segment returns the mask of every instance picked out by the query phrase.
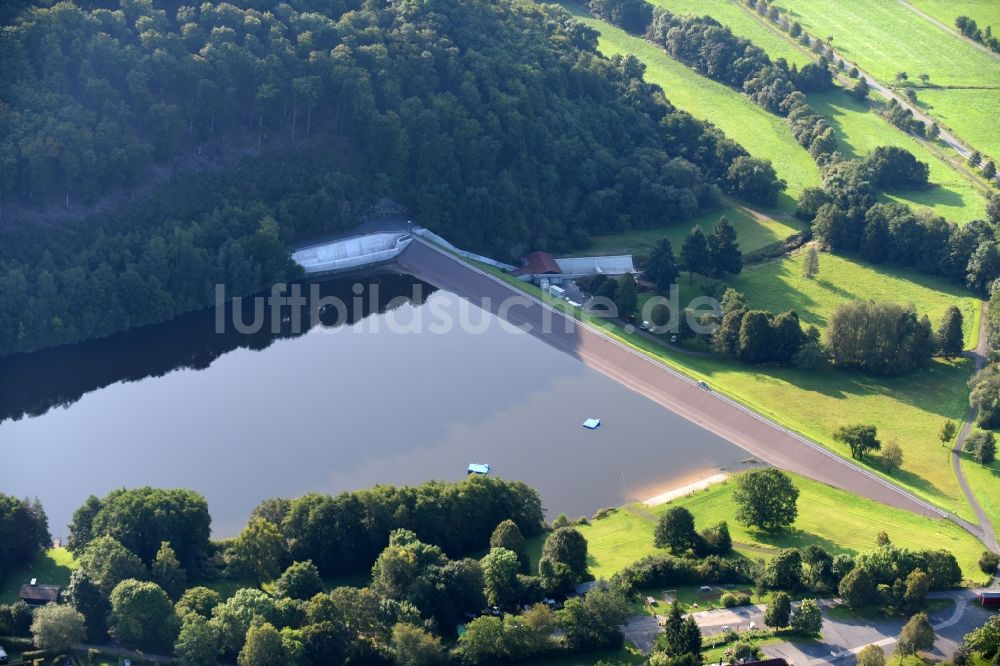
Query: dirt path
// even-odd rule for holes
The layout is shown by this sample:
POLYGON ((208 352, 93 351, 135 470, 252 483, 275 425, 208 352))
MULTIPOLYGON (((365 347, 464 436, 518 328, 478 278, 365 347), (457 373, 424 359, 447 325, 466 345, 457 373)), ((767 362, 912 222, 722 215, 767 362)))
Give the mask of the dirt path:
MULTIPOLYGON (((952 466, 960 486, 968 502, 976 515, 984 544, 992 551, 1000 553, 997 537, 989 518, 979 503, 968 483, 961 465, 961 452, 965 442, 972 431, 978 410, 971 405, 952 450, 952 466)), ((987 303, 983 302, 978 344, 976 349, 963 355, 974 359, 977 371, 983 368, 987 361, 989 350, 986 327, 987 323, 987 303)))
POLYGON ((965 36, 952 27, 925 13, 905 0, 898 0, 905 8, 914 13, 957 38, 967 42, 993 58, 1000 60, 1000 55, 982 44, 965 36))

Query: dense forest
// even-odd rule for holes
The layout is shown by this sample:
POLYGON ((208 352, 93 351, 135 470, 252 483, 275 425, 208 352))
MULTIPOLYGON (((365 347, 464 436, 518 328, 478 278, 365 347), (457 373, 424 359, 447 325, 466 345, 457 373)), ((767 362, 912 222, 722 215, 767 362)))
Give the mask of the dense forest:
POLYGON ((8 8, 0 46, 6 76, 0 81, 0 289, 8 296, 0 306, 0 355, 103 335, 210 304, 209 287, 223 281, 233 293, 248 293, 296 273, 285 257, 284 243, 301 234, 349 229, 377 196, 390 195, 407 206, 424 224, 463 245, 511 258, 530 248, 558 248, 582 244, 588 233, 682 221, 717 203, 720 188, 735 187, 725 174, 746 151, 713 128, 672 107, 660 89, 643 81, 643 66, 632 58, 605 59, 596 50, 596 34, 556 7, 447 0, 382 5, 304 0, 269 7, 251 1, 180 6, 176 3, 120 1, 8 8), (133 196, 157 174, 175 174, 147 196, 133 196))

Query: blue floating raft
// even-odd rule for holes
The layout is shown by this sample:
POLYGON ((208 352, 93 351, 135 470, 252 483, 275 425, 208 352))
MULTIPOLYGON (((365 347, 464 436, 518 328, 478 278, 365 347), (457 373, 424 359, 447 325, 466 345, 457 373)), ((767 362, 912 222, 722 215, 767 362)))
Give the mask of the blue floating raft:
POLYGON ((488 475, 491 468, 490 464, 481 464, 473 463, 468 465, 467 474, 473 474, 488 475))
POLYGON ((593 430, 600 426, 601 422, 600 418, 589 418, 582 423, 583 427, 593 430))

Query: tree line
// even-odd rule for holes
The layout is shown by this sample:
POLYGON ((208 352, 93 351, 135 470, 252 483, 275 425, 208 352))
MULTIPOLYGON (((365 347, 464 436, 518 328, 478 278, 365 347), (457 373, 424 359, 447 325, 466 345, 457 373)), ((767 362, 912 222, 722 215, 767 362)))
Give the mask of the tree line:
POLYGON ((876 202, 879 183, 898 182, 914 171, 909 158, 900 159, 901 149, 886 148, 876 160, 875 152, 863 161, 843 161, 824 166, 822 187, 805 189, 798 202, 797 214, 810 221, 814 238, 837 253, 857 253, 872 263, 890 263, 914 268, 924 273, 942 276, 967 287, 979 295, 990 295, 993 283, 1000 275, 1000 252, 995 229, 1000 220, 1000 197, 991 197, 987 211, 988 220, 974 221, 960 227, 925 209, 915 211, 905 204, 876 202), (881 158, 892 155, 880 168, 881 158))
MULTIPOLYGON (((255 508, 245 529, 236 539, 213 543, 208 540, 209 517, 203 497, 190 491, 145 488, 115 491, 102 499, 90 497, 74 515, 70 545, 78 562, 61 602, 32 612, 22 603, 0 607, 0 635, 32 636, 37 647, 57 652, 83 640, 100 643, 112 638, 129 647, 176 655, 179 664, 197 666, 236 661, 240 666, 385 663, 487 663, 622 647, 621 627, 629 612, 625 592, 600 581, 584 595, 568 598, 578 583, 589 580, 586 539, 572 525, 545 527, 537 493, 520 483, 472 476, 456 485, 431 482, 412 488, 379 487, 332 498, 311 494, 295 500, 267 499, 255 508), (342 572, 371 572, 366 587, 329 587, 323 577, 342 572), (225 600, 216 590, 192 583, 235 580, 243 585, 225 600), (541 534, 548 528, 537 565, 533 568, 524 537, 541 534)), ((34 558, 46 545, 35 543, 26 557, 34 558)))
MULTIPOLYGON (((139 4, 118 9, 68 3, 21 8, 1 37, 7 75, 0 84, 0 198, 31 208, 57 200, 73 207, 146 182, 153 165, 172 166, 180 174, 161 192, 133 206, 97 208, 86 220, 41 231, 35 224, 5 229, 0 275, 5 294, 0 329, 0 354, 69 342, 156 321, 211 303, 208 287, 221 282, 243 295, 296 273, 278 252, 280 244, 303 234, 349 229, 375 197, 390 193, 425 224, 462 245, 510 258, 530 246, 556 250, 581 245, 594 233, 686 220, 717 203, 720 189, 736 190, 747 167, 729 170, 747 152, 716 129, 673 107, 658 87, 644 82, 642 64, 630 57, 608 59, 598 54, 596 34, 556 7, 439 0, 413 8, 299 0, 280 13, 261 11, 252 3, 214 3, 161 9, 139 4), (221 169, 184 176, 186 161, 199 153, 219 157, 221 169), (232 153, 250 153, 233 167, 224 166, 232 153)), ((755 188, 774 186, 767 171, 754 175, 755 188)))
POLYGON ((19 499, 0 492, 0 581, 9 572, 24 566, 33 561, 38 554, 48 548, 51 543, 47 517, 38 499, 19 499))
POLYGON ((964 15, 960 15, 955 20, 955 25, 964 36, 988 47, 995 52, 1000 53, 1000 39, 993 35, 991 26, 988 25, 981 29, 975 20, 964 15))

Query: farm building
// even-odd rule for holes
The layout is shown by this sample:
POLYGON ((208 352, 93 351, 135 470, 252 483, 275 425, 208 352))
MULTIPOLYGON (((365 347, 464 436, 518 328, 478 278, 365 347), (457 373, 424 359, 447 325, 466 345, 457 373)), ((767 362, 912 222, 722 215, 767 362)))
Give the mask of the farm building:
POLYGON ((537 251, 525 256, 522 261, 522 267, 514 270, 511 274, 525 281, 531 281, 544 287, 550 284, 558 284, 580 278, 602 274, 610 276, 619 276, 628 273, 636 273, 632 255, 619 255, 557 258, 548 253, 537 251))

